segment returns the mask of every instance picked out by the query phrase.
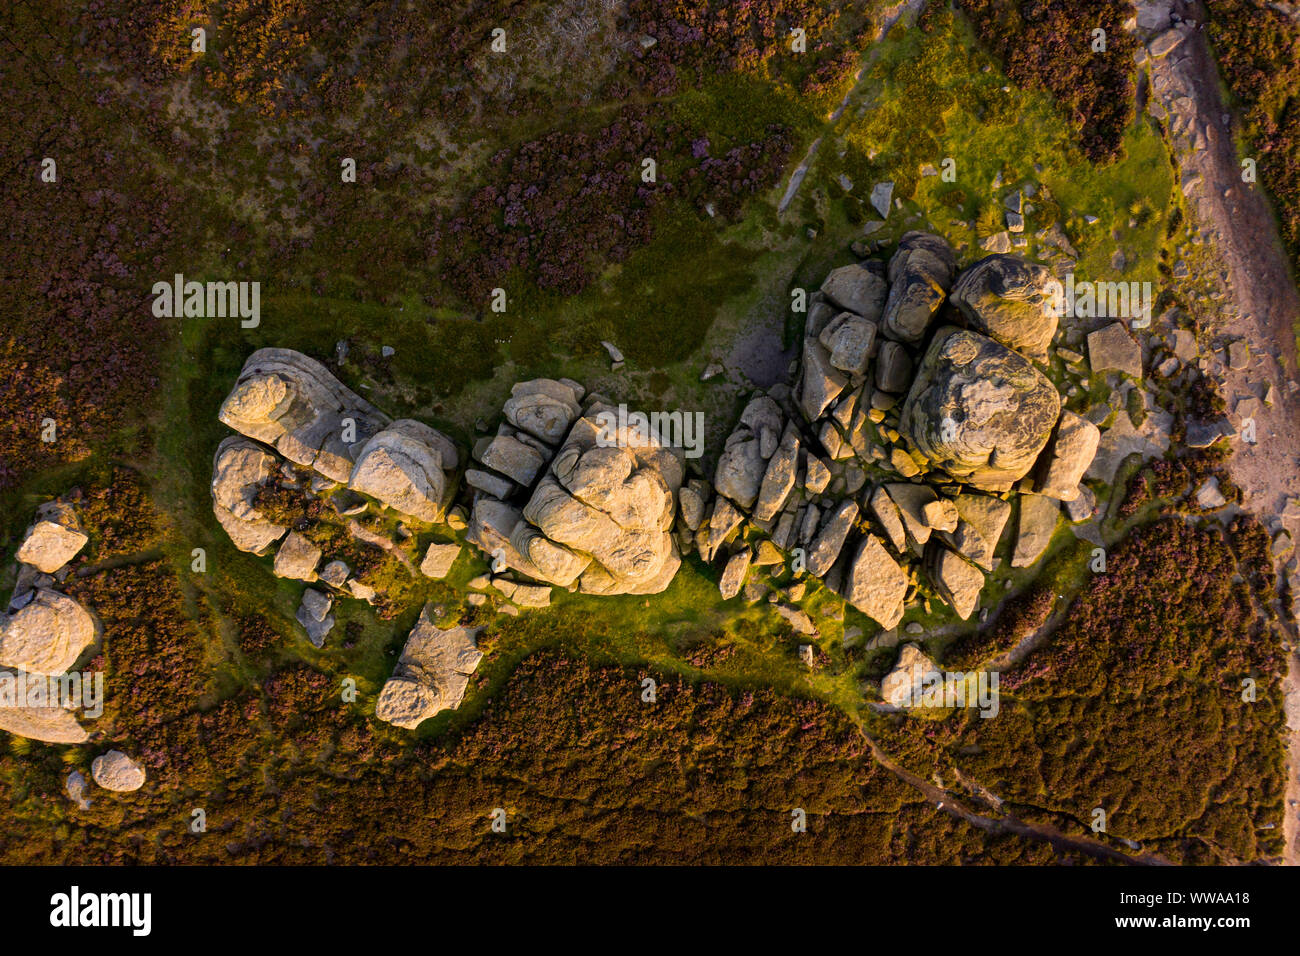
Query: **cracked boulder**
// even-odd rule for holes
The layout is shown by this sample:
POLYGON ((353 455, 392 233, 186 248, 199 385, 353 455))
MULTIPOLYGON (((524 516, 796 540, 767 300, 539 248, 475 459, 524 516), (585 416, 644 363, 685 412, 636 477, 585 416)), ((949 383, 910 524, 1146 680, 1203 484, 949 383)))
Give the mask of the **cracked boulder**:
POLYGON ((940 236, 917 231, 903 234, 888 269, 890 288, 882 319, 887 335, 915 346, 923 339, 933 318, 946 299, 956 273, 956 256, 950 244, 940 236))
POLYGON ((346 483, 352 474, 356 453, 369 439, 390 424, 391 419, 339 382, 323 365, 301 353, 289 349, 263 348, 249 356, 235 385, 220 409, 219 420, 241 434, 270 446, 291 462, 310 468, 334 482, 346 483))
POLYGON ((1045 266, 1031 263, 1017 256, 1000 254, 986 257, 963 271, 952 288, 950 300, 966 317, 971 328, 1014 350, 1033 358, 1045 356, 1058 324, 1059 284, 1051 270, 1045 266))
POLYGON ((453 489, 452 476, 459 462, 455 445, 439 431, 418 421, 403 419, 394 422, 374 435, 360 447, 347 484, 351 490, 375 499, 404 516, 432 524, 441 522, 453 489))
POLYGON ((922 362, 903 407, 899 429, 931 463, 957 479, 985 491, 1006 491, 1030 471, 1049 439, 1060 413, 1061 399, 1051 381, 1020 354, 983 335, 946 326, 937 333, 922 362))
POLYGON ((447 709, 455 709, 464 697, 470 678, 483 656, 475 643, 483 628, 457 627, 445 630, 434 625, 427 605, 409 636, 393 673, 382 689, 377 700, 375 714, 378 719, 402 728, 413 729, 425 720, 447 709))
POLYGON ((215 454, 211 487, 214 514, 238 550, 261 555, 287 532, 287 528, 268 519, 255 508, 254 501, 258 492, 276 473, 279 463, 277 458, 257 443, 241 436, 229 436, 220 443, 215 454))

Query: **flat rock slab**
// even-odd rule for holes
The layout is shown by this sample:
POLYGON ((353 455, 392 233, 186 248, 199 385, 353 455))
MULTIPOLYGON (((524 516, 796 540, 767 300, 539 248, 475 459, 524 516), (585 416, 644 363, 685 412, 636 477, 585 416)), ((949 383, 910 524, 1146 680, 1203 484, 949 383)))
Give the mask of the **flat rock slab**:
POLYGON ((1060 504, 1056 499, 1034 494, 1022 494, 1019 498, 1020 513, 1018 522, 1016 543, 1011 565, 1016 568, 1028 567, 1037 562, 1047 548, 1060 518, 1060 504))
POLYGON ((433 622, 427 604, 410 635, 392 675, 381 691, 376 706, 375 717, 396 726, 412 730, 425 720, 444 710, 457 708, 464 695, 471 675, 483 657, 475 641, 484 628, 458 627, 446 630, 438 628, 433 622))
POLYGON ((1090 334, 1087 338, 1090 367, 1094 373, 1110 370, 1117 370, 1135 379, 1142 379, 1142 363, 1141 346, 1131 337, 1123 322, 1116 322, 1090 334))

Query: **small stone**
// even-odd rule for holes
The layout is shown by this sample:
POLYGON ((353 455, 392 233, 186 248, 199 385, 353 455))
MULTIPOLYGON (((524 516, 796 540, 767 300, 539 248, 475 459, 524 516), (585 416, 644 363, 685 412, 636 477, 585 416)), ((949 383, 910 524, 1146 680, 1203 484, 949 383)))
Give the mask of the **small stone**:
POLYGON ((96 783, 106 789, 119 792, 129 792, 139 789, 144 783, 146 778, 145 771, 132 759, 120 751, 111 750, 92 761, 92 776, 96 783))
POLYGON ((432 579, 442 579, 447 575, 462 550, 462 546, 458 544, 435 544, 430 544, 420 566, 420 570, 423 575, 432 579))

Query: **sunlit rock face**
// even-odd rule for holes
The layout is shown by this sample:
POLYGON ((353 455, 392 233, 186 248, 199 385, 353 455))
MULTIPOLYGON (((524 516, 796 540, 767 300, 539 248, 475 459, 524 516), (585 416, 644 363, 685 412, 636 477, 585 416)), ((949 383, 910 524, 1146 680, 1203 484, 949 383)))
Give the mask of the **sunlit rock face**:
POLYGON ((928 460, 951 476, 985 491, 1007 491, 1031 470, 1050 437, 1061 413, 1060 397, 1051 381, 1020 354, 979 333, 950 327, 939 329, 925 356, 905 402, 900 421, 900 430, 928 460))

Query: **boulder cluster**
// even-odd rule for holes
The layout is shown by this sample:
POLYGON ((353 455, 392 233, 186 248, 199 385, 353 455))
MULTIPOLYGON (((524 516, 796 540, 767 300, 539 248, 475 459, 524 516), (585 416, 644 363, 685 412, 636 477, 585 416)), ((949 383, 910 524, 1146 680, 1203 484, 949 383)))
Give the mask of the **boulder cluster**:
POLYGON ((584 386, 571 380, 538 379, 516 384, 504 407, 504 420, 495 435, 479 440, 472 453, 478 467, 467 470, 465 482, 473 488, 468 540, 493 559, 493 585, 517 600, 529 581, 596 594, 651 594, 665 589, 680 566, 680 555, 671 532, 684 473, 683 454, 652 430, 619 420, 618 410, 600 395, 587 395, 584 386))
MULTIPOLYGON (((720 455, 711 484, 691 479, 681 491, 678 541, 721 567, 722 596, 760 600, 768 588, 750 575, 750 567, 792 562, 889 630, 919 596, 920 574, 963 620, 974 611, 998 544, 1019 500, 1015 566, 1034 563, 1048 545, 1063 501, 1074 501, 1101 437, 1096 425, 1065 409, 1053 382, 1040 370, 1057 328, 1051 270, 1011 255, 993 254, 959 272, 952 247, 940 236, 913 231, 903 236, 888 266, 876 259, 834 269, 809 300, 798 376, 793 390, 781 384, 751 397, 720 455)), ((803 632, 798 610, 769 598, 803 632)))
MULTIPOLYGON (((67 563, 89 542, 71 502, 57 500, 41 505, 17 552, 18 567, 15 587, 6 611, 0 612, 0 668, 10 680, 25 680, 24 674, 42 678, 66 674, 97 638, 95 621, 87 607, 57 589, 68 573, 67 563)), ((25 737, 55 743, 83 743, 89 736, 72 711, 60 706, 0 706, 0 729, 25 737)))
POLYGON ((324 366, 299 352, 266 347, 251 354, 219 412, 220 420, 239 433, 223 440, 215 451, 212 482, 213 512, 238 549, 260 555, 275 549, 274 570, 278 576, 325 585, 325 589, 307 589, 297 616, 313 643, 320 647, 335 621, 330 612, 335 594, 370 600, 376 595, 343 562, 333 561, 320 568, 323 551, 305 536, 276 522, 257 509, 258 492, 274 479, 282 485, 297 485, 303 468, 310 476, 306 493, 325 502, 354 535, 391 552, 397 544, 367 532, 355 519, 372 509, 388 509, 408 523, 431 525, 443 522, 455 491, 459 456, 455 443, 433 427, 412 419, 393 420, 338 381, 324 366))

